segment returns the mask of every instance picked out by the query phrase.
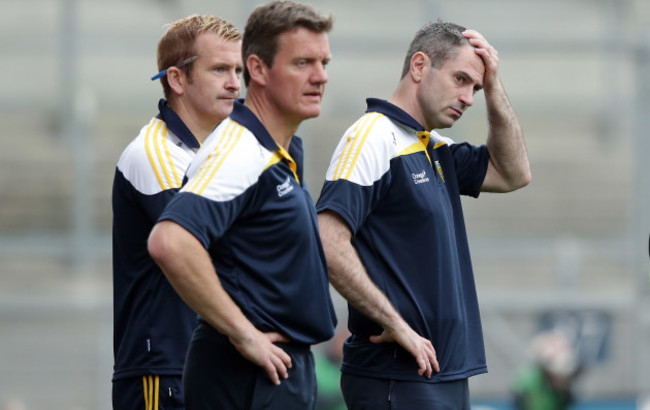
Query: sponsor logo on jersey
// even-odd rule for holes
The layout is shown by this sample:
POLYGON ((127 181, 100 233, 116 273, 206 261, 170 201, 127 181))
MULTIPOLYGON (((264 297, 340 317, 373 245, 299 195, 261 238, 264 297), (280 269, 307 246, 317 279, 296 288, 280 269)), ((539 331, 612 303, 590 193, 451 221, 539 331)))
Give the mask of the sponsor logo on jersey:
POLYGON ((279 197, 282 197, 286 195, 291 192, 294 188, 291 184, 290 177, 287 177, 285 181, 283 183, 276 186, 276 189, 279 197))
POLYGON ((422 172, 415 174, 417 173, 412 173, 412 177, 415 184, 420 184, 424 183, 429 182, 429 178, 427 177, 426 172, 425 170, 422 170, 422 172))

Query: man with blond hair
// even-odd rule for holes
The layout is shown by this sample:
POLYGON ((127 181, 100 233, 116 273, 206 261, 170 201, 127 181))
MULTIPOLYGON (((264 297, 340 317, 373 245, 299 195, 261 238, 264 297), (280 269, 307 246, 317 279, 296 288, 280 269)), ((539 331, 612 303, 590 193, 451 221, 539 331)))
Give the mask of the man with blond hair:
POLYGON ((158 106, 159 113, 147 123, 120 156, 115 173, 112 198, 113 204, 114 358, 112 402, 114 409, 185 409, 181 378, 186 353, 196 321, 196 314, 181 300, 147 251, 147 237, 162 211, 181 186, 185 172, 199 147, 216 126, 229 115, 240 92, 241 52, 241 35, 232 24, 218 17, 209 15, 192 15, 170 24, 158 44, 158 73, 152 79, 161 81, 165 98, 160 100, 158 106))
POLYGON ((309 410, 315 407, 316 385, 314 358, 309 347, 332 337, 336 320, 330 296, 325 261, 320 241, 314 204, 304 184, 302 142, 294 134, 303 120, 317 116, 328 77, 325 67, 330 59, 328 36, 333 20, 319 14, 309 6, 287 1, 274 1, 254 9, 247 22, 243 39, 244 78, 248 91, 244 102, 236 102, 231 116, 219 125, 199 152, 187 172, 188 182, 163 212, 149 239, 149 250, 180 295, 201 316, 188 352, 184 375, 187 409, 246 409, 309 410))

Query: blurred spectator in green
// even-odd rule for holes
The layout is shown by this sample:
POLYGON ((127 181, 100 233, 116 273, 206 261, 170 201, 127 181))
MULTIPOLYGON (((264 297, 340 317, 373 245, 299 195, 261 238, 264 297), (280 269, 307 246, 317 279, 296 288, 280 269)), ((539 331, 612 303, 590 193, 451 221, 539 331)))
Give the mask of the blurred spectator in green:
POLYGON ((574 401, 572 387, 579 373, 579 367, 576 352, 565 335, 557 331, 542 332, 534 338, 531 344, 531 350, 532 362, 518 373, 513 385, 514 401, 515 408, 519 410, 559 410, 568 409, 574 401))

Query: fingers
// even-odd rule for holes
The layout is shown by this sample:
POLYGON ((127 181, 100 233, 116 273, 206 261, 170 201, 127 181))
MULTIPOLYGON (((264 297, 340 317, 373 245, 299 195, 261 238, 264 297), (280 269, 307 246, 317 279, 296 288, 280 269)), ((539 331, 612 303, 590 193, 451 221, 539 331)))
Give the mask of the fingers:
POLYGON ((481 34, 474 30, 466 30, 461 34, 468 39, 470 44, 475 48, 475 53, 482 59, 485 66, 484 84, 483 85, 486 91, 492 88, 494 84, 498 83, 498 78, 499 56, 497 50, 493 47, 490 44, 481 34))
POLYGON ((388 334, 389 333, 384 331, 379 335, 374 335, 369 337, 370 342, 373 343, 381 343, 394 342, 395 340, 388 334))
POLYGON ((439 372, 440 369, 435 350, 431 342, 427 339, 420 336, 410 328, 402 333, 394 334, 388 331, 384 331, 379 335, 374 335, 369 337, 369 341, 373 343, 377 343, 396 342, 413 355, 418 365, 418 375, 430 378, 434 372, 439 372))
MULTIPOLYGON (((292 366, 292 361, 290 355, 281 348, 275 345, 271 344, 270 353, 270 363, 265 366, 266 371, 274 384, 279 385, 282 379, 287 379, 289 376, 288 371, 292 366)), ((278 342, 289 342, 289 339, 279 333, 273 332, 265 333, 265 335, 271 343, 278 342)))
POLYGON ((280 333, 276 332, 267 332, 269 333, 265 333, 266 337, 268 338, 271 343, 281 342, 282 343, 286 343, 290 342, 290 339, 280 333))
POLYGON ((282 379, 287 379, 289 376, 288 370, 292 367, 291 357, 282 349, 274 345, 271 350, 271 354, 267 361, 262 366, 267 373, 272 383, 279 385, 282 379))
POLYGON ((461 34, 468 39, 471 44, 478 48, 487 49, 491 48, 491 47, 487 40, 481 34, 474 30, 466 30, 461 34))
POLYGON ((474 30, 467 30, 462 33, 464 37, 468 38, 469 42, 477 49, 476 52, 480 55, 485 58, 498 58, 498 53, 496 49, 490 45, 490 44, 481 34, 474 30))
POLYGON ((418 375, 422 376, 423 374, 426 378, 430 378, 432 373, 431 364, 428 359, 426 355, 421 355, 416 358, 419 367, 418 371, 418 375))
POLYGON ((242 343, 231 340, 238 351, 247 359, 261 367, 265 370, 271 381, 276 385, 280 384, 281 380, 289 377, 288 371, 292 366, 292 360, 289 354, 284 351, 281 347, 275 345, 274 342, 290 342, 285 336, 274 332, 264 333, 257 331, 254 336, 242 343))
POLYGON ((282 349, 280 347, 274 346, 273 353, 274 353, 274 357, 279 359, 283 366, 287 369, 293 368, 292 367, 292 361, 290 355, 288 354, 282 349))
POLYGON ((417 362, 419 366, 418 375, 425 375, 425 377, 430 378, 433 372, 439 372, 440 370, 435 351, 435 350, 429 340, 425 340, 424 344, 422 348, 422 354, 416 358, 417 362))
POLYGON ((436 372, 436 373, 440 371, 440 367, 438 362, 437 360, 437 356, 435 350, 431 344, 430 346, 430 350, 428 350, 427 355, 428 361, 431 365, 432 366, 432 370, 436 372))
POLYGON ((273 363, 269 362, 269 363, 263 366, 272 383, 275 385, 279 385, 281 381, 280 382, 280 377, 276 368, 273 363))

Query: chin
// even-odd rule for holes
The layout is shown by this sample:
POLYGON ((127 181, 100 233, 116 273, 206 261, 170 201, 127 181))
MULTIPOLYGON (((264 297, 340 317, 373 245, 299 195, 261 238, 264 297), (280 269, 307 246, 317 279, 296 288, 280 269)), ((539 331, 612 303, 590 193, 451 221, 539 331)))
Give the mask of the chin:
POLYGON ((456 121, 452 119, 453 120, 443 121, 439 122, 433 129, 443 129, 450 128, 454 125, 456 121))
POLYGON ((212 117, 213 117, 216 122, 219 123, 221 122, 229 116, 232 111, 233 110, 229 109, 227 110, 221 110, 214 112, 212 117))
POLYGON ((314 118, 319 116, 321 111, 319 106, 318 109, 316 109, 306 110, 301 113, 301 117, 305 120, 310 118, 314 118))

